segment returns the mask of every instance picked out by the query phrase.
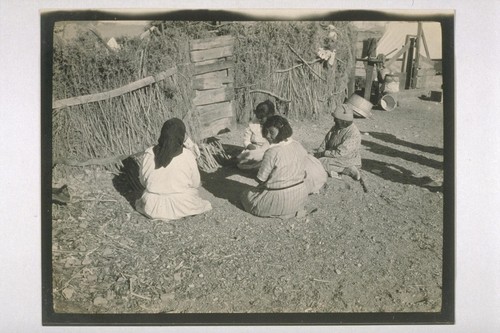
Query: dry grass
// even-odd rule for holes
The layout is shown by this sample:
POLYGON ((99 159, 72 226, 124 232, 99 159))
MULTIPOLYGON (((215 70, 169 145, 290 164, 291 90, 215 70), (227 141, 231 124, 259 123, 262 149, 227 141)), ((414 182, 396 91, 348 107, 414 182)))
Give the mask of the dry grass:
MULTIPOLYGON (((193 140, 202 145, 202 139, 198 135, 199 122, 192 112, 188 40, 219 35, 233 35, 236 39, 234 61, 236 118, 238 122, 245 123, 250 119, 254 106, 261 101, 268 98, 274 101, 279 112, 293 119, 304 119, 314 117, 331 109, 345 98, 349 71, 353 64, 349 24, 344 22, 330 22, 336 26, 338 37, 335 41, 329 40, 326 22, 228 22, 214 26, 205 22, 153 22, 159 29, 159 33, 148 40, 130 39, 118 40, 123 48, 118 52, 112 53, 98 43, 90 32, 73 41, 55 40, 53 56, 53 100, 107 91, 175 66, 179 69, 177 74, 165 80, 113 99, 64 108, 53 112, 52 146, 54 159, 61 158, 79 160, 133 154, 155 143, 160 129, 165 120, 174 117, 183 119, 193 140), (337 60, 333 67, 317 60, 316 53, 319 47, 337 50, 337 60), (267 91, 288 101, 273 97, 261 91, 267 91)), ((214 161, 207 161, 201 167, 210 166, 214 161)))

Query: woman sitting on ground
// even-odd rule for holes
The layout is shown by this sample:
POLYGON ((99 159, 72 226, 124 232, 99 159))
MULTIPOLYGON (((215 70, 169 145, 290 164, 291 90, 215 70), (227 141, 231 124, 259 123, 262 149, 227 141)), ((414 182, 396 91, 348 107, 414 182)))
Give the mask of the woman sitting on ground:
POLYGON ((244 150, 236 157, 237 163, 237 167, 243 170, 259 169, 259 168, 265 152, 269 147, 269 143, 262 135, 262 125, 267 119, 269 117, 275 114, 275 109, 274 104, 269 100, 259 103, 254 111, 254 117, 245 131, 244 136, 244 150))
POLYGON ((174 220, 187 216, 200 214, 212 209, 211 204, 199 196, 198 189, 200 185, 200 176, 195 155, 199 151, 186 134, 186 128, 182 120, 173 117, 164 123, 157 145, 149 148, 145 151, 139 172, 139 178, 145 190, 141 198, 136 201, 136 210, 151 219, 174 220))
POLYGON ((258 187, 242 192, 241 201, 244 209, 254 215, 265 217, 273 217, 290 218, 297 215, 304 215, 304 206, 309 192, 304 182, 305 172, 305 164, 307 152, 300 143, 291 138, 293 131, 287 120, 280 116, 276 115, 268 118, 263 125, 262 134, 270 143, 270 147, 265 153, 257 175, 258 187))
POLYGON ((342 104, 337 107, 333 113, 334 121, 334 125, 326 135, 324 141, 318 149, 318 156, 324 168, 332 178, 340 178, 339 174, 344 174, 349 176, 356 180, 360 180, 361 156, 360 157, 361 135, 357 127, 353 122, 353 111, 348 105, 342 104))

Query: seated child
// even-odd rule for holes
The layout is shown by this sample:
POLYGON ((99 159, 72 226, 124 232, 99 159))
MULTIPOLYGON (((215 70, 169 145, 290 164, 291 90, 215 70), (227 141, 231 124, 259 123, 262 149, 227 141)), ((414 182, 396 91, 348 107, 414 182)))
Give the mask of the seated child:
POLYGON ((324 141, 318 149, 318 156, 323 166, 330 176, 334 178, 339 178, 339 174, 344 174, 349 176, 356 180, 360 180, 361 156, 360 157, 361 135, 357 127, 353 122, 353 111, 348 105, 342 104, 337 107, 333 114, 335 124, 326 135, 324 141))
POLYGON ((236 157, 238 169, 239 168, 243 170, 257 169, 259 168, 265 152, 269 147, 269 143, 262 135, 262 124, 264 124, 268 117, 274 115, 275 111, 274 104, 269 100, 266 101, 259 103, 254 111, 255 116, 249 124, 248 128, 245 130, 244 139, 244 150, 236 157))
POLYGON ((147 149, 139 166, 139 179, 145 189, 140 199, 136 200, 136 210, 151 219, 174 220, 187 216, 200 214, 212 209, 210 202, 202 199, 199 195, 198 189, 201 185, 199 172, 195 156, 199 153, 198 147, 187 137, 184 123, 179 118, 171 118, 164 123, 157 145, 147 149))

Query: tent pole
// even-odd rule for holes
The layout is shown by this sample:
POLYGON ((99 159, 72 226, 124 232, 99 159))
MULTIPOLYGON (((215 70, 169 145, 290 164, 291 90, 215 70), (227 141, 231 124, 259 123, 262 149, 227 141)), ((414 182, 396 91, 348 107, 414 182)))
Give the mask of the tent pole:
POLYGON ((422 40, 425 52, 426 52, 426 55, 429 60, 431 59, 429 50, 427 44, 425 34, 422 28, 422 40))
MULTIPOLYGON (((406 68, 407 53, 408 51, 407 49, 403 54, 402 64, 401 71, 402 73, 405 72, 406 68)), ((409 48, 410 35, 407 35, 405 41, 405 47, 407 44, 409 48)))
POLYGON ((417 82, 417 80, 418 70, 420 66, 419 61, 420 63, 420 47, 421 43, 420 42, 422 35, 422 22, 418 22, 417 37, 415 43, 416 43, 415 48, 416 48, 415 59, 412 72, 411 88, 416 88, 417 82))
POLYGON ((353 45, 352 49, 354 54, 353 55, 354 60, 353 63, 352 67, 350 71, 348 85, 348 97, 352 95, 355 91, 355 85, 356 65, 356 46, 358 35, 357 31, 354 31, 352 41, 353 41, 353 45))

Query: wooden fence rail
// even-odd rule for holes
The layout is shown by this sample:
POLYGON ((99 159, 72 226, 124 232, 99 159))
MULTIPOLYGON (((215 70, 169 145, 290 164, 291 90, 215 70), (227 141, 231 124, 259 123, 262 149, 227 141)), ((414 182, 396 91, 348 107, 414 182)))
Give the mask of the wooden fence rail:
POLYGON ((124 94, 144 87, 152 84, 156 82, 161 81, 173 75, 177 72, 177 68, 174 67, 162 72, 161 72, 156 75, 150 76, 128 84, 124 86, 105 92, 80 96, 54 101, 52 107, 54 110, 70 106, 74 106, 91 102, 95 102, 119 96, 124 94))

